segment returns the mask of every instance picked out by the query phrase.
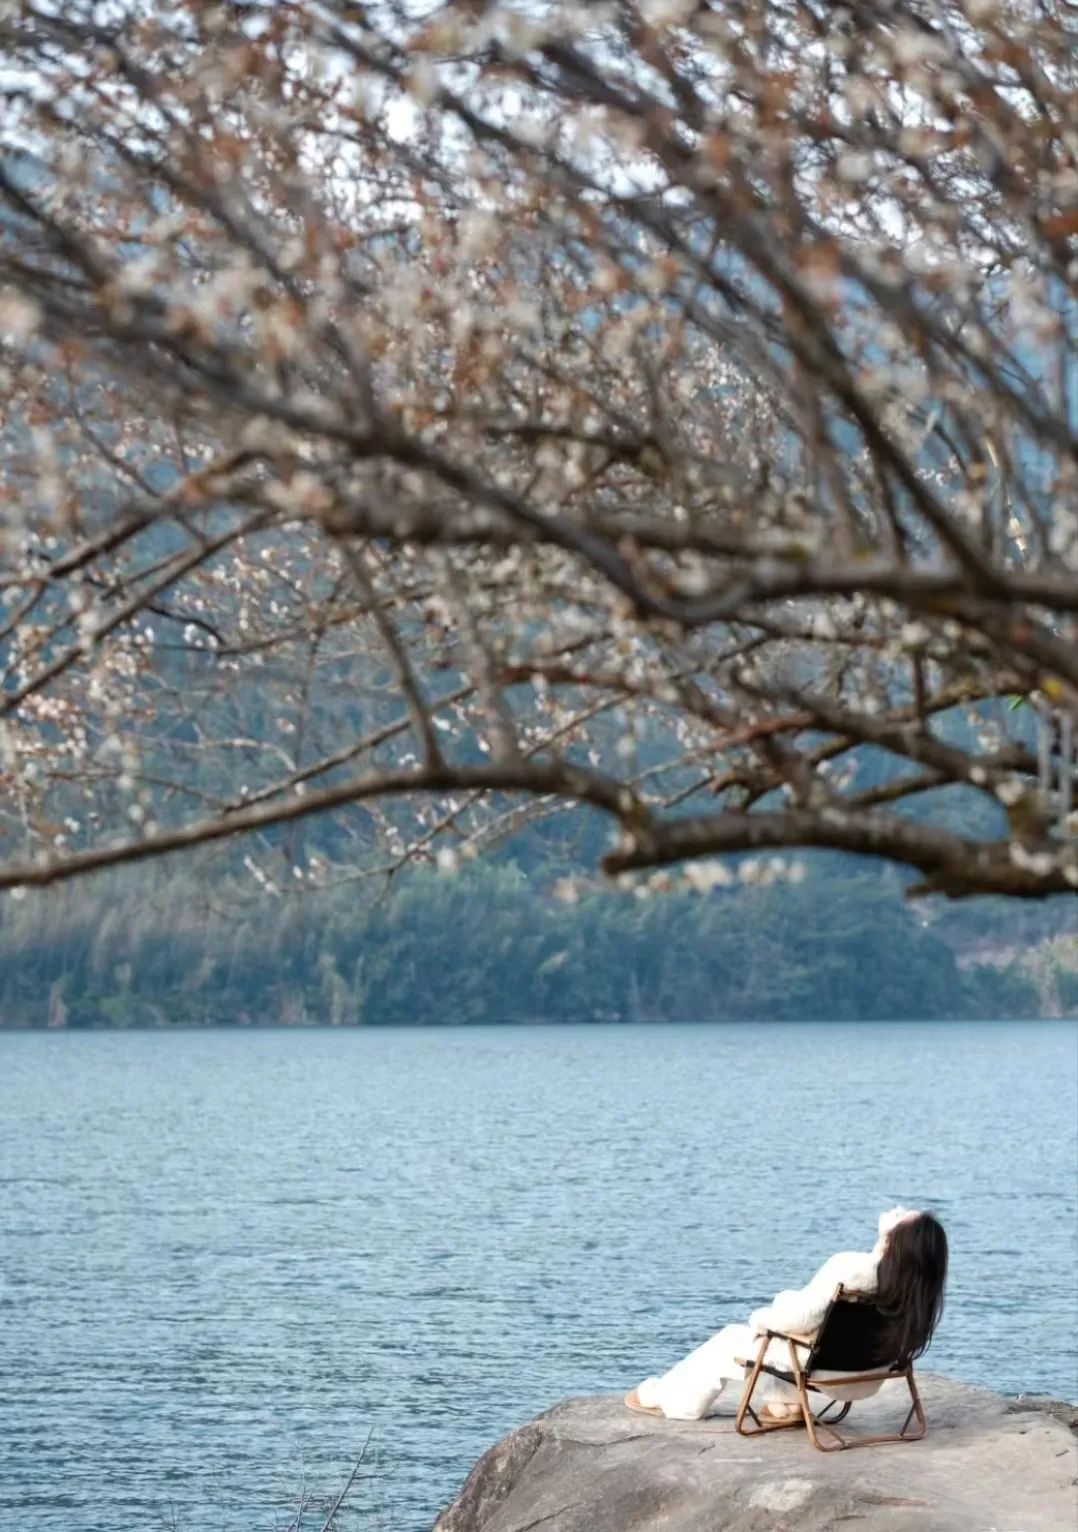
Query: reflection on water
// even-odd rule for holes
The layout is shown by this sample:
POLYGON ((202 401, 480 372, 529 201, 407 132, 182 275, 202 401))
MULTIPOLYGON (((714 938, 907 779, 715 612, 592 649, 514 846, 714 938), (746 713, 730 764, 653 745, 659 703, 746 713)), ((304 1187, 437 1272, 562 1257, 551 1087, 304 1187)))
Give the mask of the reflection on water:
POLYGON ((121 1532, 174 1525, 188 1532, 254 1532, 288 1524, 282 1509, 301 1482, 320 1494, 337 1488, 371 1424, 375 1429, 353 1525, 396 1532, 427 1528, 481 1450, 507 1429, 567 1393, 623 1389, 785 1286, 802 1283, 833 1249, 870 1246, 877 1211, 896 1202, 935 1207, 951 1231, 954 1277, 931 1367, 1004 1389, 1078 1397, 1074 1340, 1077 1031, 1068 1024, 973 1024, 709 1026, 0 1036, 0 1526, 23 1532, 121 1532))

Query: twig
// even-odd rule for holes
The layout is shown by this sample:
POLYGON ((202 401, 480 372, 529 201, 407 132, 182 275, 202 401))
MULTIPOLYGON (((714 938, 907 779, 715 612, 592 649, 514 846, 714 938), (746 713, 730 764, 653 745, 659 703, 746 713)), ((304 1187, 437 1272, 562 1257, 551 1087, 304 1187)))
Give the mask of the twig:
POLYGON ((347 1481, 341 1491, 320 1531, 330 1532, 335 1519, 358 1474, 366 1455, 367 1450, 373 1435, 373 1424, 369 1429, 365 1440, 347 1481))

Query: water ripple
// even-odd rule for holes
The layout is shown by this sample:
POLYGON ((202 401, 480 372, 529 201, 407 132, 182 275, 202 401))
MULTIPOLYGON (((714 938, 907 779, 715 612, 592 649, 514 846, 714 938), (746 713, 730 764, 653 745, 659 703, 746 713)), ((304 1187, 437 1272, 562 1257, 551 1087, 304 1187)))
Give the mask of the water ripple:
POLYGON ((870 1244, 876 1210, 898 1201, 940 1209, 953 1236, 953 1280, 933 1367, 1001 1388, 1078 1397, 1072 1309, 1078 1258, 1074 1186, 1078 1037, 1067 1024, 502 1029, 0 1036, 0 1526, 26 1532, 262 1531, 282 1525, 302 1485, 326 1503, 371 1425, 375 1430, 353 1522, 365 1532, 425 1530, 486 1444, 568 1392, 622 1389, 789 1284, 801 1283, 834 1248, 870 1244))

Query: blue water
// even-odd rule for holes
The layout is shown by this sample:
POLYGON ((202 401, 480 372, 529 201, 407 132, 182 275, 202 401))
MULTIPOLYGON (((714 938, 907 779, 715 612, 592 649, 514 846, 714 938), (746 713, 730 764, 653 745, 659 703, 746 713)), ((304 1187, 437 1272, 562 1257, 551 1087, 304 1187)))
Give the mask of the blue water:
POLYGON ((969 1381, 1078 1399, 1075 1339, 1078 1034, 1070 1023, 706 1026, 0 1035, 0 1529, 4 1532, 254 1532, 287 1526, 302 1485, 317 1502, 303 1526, 321 1527, 325 1506, 373 1426, 347 1529, 426 1529, 488 1443, 563 1395, 625 1388, 785 1286, 802 1284, 833 1249, 871 1246, 877 1210, 897 1202, 937 1208, 952 1234, 952 1276, 947 1313, 928 1365, 969 1381))

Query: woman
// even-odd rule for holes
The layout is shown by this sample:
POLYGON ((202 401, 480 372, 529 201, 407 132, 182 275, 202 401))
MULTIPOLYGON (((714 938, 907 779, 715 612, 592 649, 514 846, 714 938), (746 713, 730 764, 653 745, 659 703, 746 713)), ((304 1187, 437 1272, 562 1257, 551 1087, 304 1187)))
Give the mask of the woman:
MULTIPOLYGON (((676 1419, 698 1419, 710 1414, 728 1382, 743 1382, 746 1374, 743 1362, 755 1360, 760 1337, 770 1329, 812 1340, 821 1325, 838 1283, 850 1290, 873 1295, 892 1324, 881 1366, 900 1358, 914 1359, 926 1349, 942 1313, 948 1254, 946 1234, 934 1214, 897 1207, 879 1216, 877 1241, 871 1253, 842 1252, 830 1258, 804 1289, 780 1292, 770 1305, 751 1314, 748 1324, 729 1324, 663 1375, 646 1379, 624 1401, 632 1409, 676 1419)), ((756 1389, 767 1417, 782 1418, 799 1411, 796 1391, 792 1385, 762 1373, 756 1389)), ((788 1369, 790 1362, 787 1342, 772 1340, 767 1351, 767 1363, 788 1369)), ((879 1384, 852 1385, 842 1393, 843 1398, 860 1398, 877 1391, 879 1384)), ((841 1372, 816 1375, 831 1381, 842 1379, 841 1372)), ((798 1348, 802 1362, 807 1358, 809 1347, 798 1348)))

